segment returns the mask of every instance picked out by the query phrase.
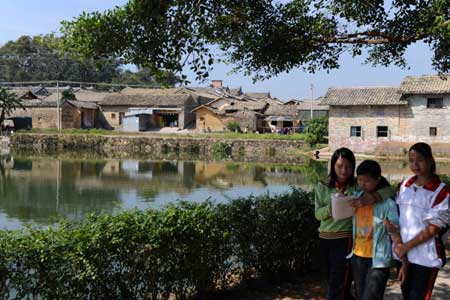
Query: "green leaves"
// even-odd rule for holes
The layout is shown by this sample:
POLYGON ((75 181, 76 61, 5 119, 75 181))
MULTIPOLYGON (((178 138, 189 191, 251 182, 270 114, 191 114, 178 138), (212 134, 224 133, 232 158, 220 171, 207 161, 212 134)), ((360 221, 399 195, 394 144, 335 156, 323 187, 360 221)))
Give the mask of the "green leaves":
MULTIPOLYGON (((92 82, 103 82, 125 84, 163 85, 172 86, 179 81, 173 73, 157 69, 145 68, 144 63, 137 72, 122 69, 124 60, 113 52, 105 56, 84 49, 79 52, 67 51, 68 41, 56 37, 52 34, 31 37, 23 36, 15 41, 11 41, 0 47, 0 81, 27 81, 58 80, 92 82), (80 53, 90 53, 86 56, 80 55, 80 53)), ((82 41, 77 41, 77 46, 81 46, 82 41)), ((97 26, 89 23, 88 27, 97 26)))
POLYGON ((200 298, 236 283, 236 277, 246 281, 256 277, 273 280, 298 273, 305 273, 309 268, 317 248, 316 220, 314 219, 312 194, 293 188, 291 192, 283 195, 240 198, 225 204, 215 204, 209 201, 195 203, 183 201, 169 205, 162 210, 128 211, 115 216, 105 215, 91 215, 85 222, 78 224, 62 223, 55 228, 42 229, 30 228, 19 231, 0 231, 0 299, 171 299, 190 299, 195 295, 200 298))
POLYGON ((2 125, 5 118, 18 108, 20 108, 25 109, 23 105, 21 100, 17 98, 16 94, 2 87, 0 87, 0 125, 2 125))
POLYGON ((419 1, 396 0, 387 5, 383 0, 294 0, 290 1, 252 0, 212 0, 186 1, 130 0, 127 5, 102 13, 84 13, 75 20, 61 22, 65 49, 80 54, 86 58, 115 56, 124 58, 127 62, 157 70, 171 71, 181 75, 186 67, 190 68, 198 80, 205 80, 215 61, 222 57, 224 62, 236 64, 234 70, 253 75, 256 81, 298 68, 313 73, 321 69, 330 70, 339 68, 339 57, 348 50, 353 56, 362 55, 364 50, 369 50, 368 62, 376 64, 395 64, 405 68, 404 53, 408 46, 419 41, 425 41, 434 52, 433 64, 438 71, 445 72, 450 70, 448 50, 449 21, 448 0, 419 1))
POLYGON ((324 142, 326 137, 328 136, 328 118, 327 116, 324 116, 320 117, 316 117, 308 121, 306 125, 305 132, 309 135, 307 139, 305 139, 305 142, 309 143, 310 145, 324 142))

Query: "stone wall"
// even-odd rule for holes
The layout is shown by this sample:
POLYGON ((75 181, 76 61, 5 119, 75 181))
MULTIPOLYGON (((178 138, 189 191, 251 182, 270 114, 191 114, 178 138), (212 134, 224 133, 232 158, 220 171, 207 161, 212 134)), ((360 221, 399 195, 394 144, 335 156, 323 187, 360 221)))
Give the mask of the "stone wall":
POLYGON ((122 158, 135 157, 189 159, 195 158, 206 159, 230 159, 242 161, 287 162, 300 163, 306 160, 305 156, 300 155, 298 151, 302 148, 306 147, 303 141, 276 140, 262 140, 205 138, 169 137, 145 136, 105 136, 81 135, 35 134, 17 134, 12 137, 11 144, 13 151, 28 151, 40 153, 70 153, 93 152, 108 157, 122 158))

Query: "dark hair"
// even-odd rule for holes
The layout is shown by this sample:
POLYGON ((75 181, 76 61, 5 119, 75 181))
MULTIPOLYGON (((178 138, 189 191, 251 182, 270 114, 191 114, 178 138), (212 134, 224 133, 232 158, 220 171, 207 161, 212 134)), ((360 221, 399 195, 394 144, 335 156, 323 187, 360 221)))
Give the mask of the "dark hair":
POLYGON ((365 160, 357 167, 356 171, 357 175, 367 175, 374 179, 376 179, 380 178, 380 181, 377 186, 376 189, 377 190, 385 187, 389 187, 390 185, 386 178, 381 175, 381 167, 378 162, 377 162, 373 160, 365 160))
POLYGON ((328 185, 330 188, 334 188, 337 180, 337 175, 335 171, 335 165, 337 160, 341 157, 344 159, 348 160, 352 166, 352 173, 347 184, 352 185, 354 184, 354 176, 356 160, 354 155, 352 151, 347 148, 343 147, 336 150, 335 151, 331 157, 330 172, 328 176, 328 185))
POLYGON ((422 156, 427 160, 430 160, 432 164, 431 167, 431 171, 434 176, 436 173, 436 164, 433 156, 431 147, 427 144, 423 142, 419 142, 410 147, 409 152, 413 151, 413 150, 418 153, 422 156))

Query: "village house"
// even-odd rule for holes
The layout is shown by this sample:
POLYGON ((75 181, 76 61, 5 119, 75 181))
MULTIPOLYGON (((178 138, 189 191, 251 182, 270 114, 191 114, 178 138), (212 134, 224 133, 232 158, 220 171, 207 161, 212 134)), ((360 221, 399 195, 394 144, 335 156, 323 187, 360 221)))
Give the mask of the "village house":
POLYGON ((247 101, 229 97, 227 98, 222 97, 193 109, 196 115, 196 129, 203 132, 210 132, 225 131, 229 122, 237 122, 241 130, 254 131, 258 131, 262 129, 264 117, 263 112, 268 105, 266 102, 260 101, 247 101))
MULTIPOLYGON (((317 98, 319 99, 305 99, 301 101, 300 101, 296 104, 296 108, 298 111, 299 116, 299 120, 304 123, 313 118, 328 116, 329 108, 327 105, 322 104, 322 98, 317 98)), ((288 101, 288 103, 284 105, 290 105, 288 101)))
POLYGON ((292 133, 294 132, 298 132, 300 125, 299 112, 296 106, 287 105, 281 104, 277 101, 270 99, 266 99, 268 106, 264 113, 264 132, 282 132, 282 130, 287 130, 292 133))
POLYGON ((72 100, 63 100, 63 104, 61 106, 61 119, 62 129, 75 128, 89 129, 90 128, 98 128, 102 127, 99 121, 99 108, 97 104, 91 102, 72 100))
POLYGON ((195 115, 190 111, 198 105, 193 97, 187 94, 174 94, 172 93, 164 94, 142 93, 133 94, 123 93, 112 94, 105 97, 99 104, 105 117, 107 122, 114 128, 122 128, 123 119, 128 113, 132 114, 134 109, 144 109, 148 110, 144 114, 151 114, 151 118, 148 119, 148 124, 147 129, 167 127, 185 128, 195 121, 195 115))
POLYGON ((438 76, 420 76, 414 77, 410 76, 405 78, 399 87, 369 87, 347 88, 330 88, 322 102, 329 106, 329 147, 331 151, 343 146, 348 147, 356 152, 370 153, 379 152, 405 152, 412 143, 419 141, 430 143, 450 143, 450 80, 444 80, 438 76))
POLYGON ((48 88, 39 87, 27 89, 22 88, 10 90, 16 94, 17 98, 21 100, 25 109, 16 109, 8 118, 15 121, 21 118, 25 118, 30 119, 30 127, 43 129, 52 128, 58 128, 58 105, 57 101, 59 101, 61 122, 61 128, 96 128, 103 127, 99 113, 99 108, 95 101, 98 101, 105 96, 105 93, 90 92, 70 89, 70 87, 65 88, 61 88, 58 100, 58 93, 50 93, 48 88), (69 91, 75 95, 75 100, 70 100, 64 99, 63 91, 69 91), (33 90, 39 94, 36 95, 33 90))
POLYGON ((9 115, 8 118, 14 120, 17 118, 25 118, 30 119, 32 128, 57 128, 57 109, 56 102, 46 101, 42 98, 34 94, 31 90, 17 89, 13 89, 12 92, 16 94, 17 99, 21 100, 21 102, 25 109, 18 108, 9 115))
POLYGON ((238 122, 242 131, 269 131, 269 126, 264 112, 270 105, 268 101, 272 102, 271 117, 283 118, 283 115, 290 120, 295 119, 295 114, 284 108, 281 101, 271 97, 270 93, 243 93, 242 88, 234 88, 224 87, 222 80, 213 80, 210 86, 204 87, 148 88, 137 88, 127 87, 118 92, 101 92, 86 88, 66 86, 57 88, 53 87, 26 87, 18 88, 15 92, 23 101, 26 110, 22 111, 17 110, 11 117, 29 118, 33 128, 94 128, 121 129, 127 131, 142 131, 167 127, 181 129, 197 127, 200 131, 222 131, 226 129, 228 123, 232 121, 238 122), (222 107, 222 101, 226 101, 226 105, 222 107), (287 112, 281 114, 282 109, 287 112))

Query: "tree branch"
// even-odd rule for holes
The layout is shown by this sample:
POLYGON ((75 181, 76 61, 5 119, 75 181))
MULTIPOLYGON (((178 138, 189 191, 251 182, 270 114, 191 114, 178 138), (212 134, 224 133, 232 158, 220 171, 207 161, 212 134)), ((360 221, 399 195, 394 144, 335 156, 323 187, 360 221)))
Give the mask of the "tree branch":
POLYGON ((376 31, 367 31, 365 32, 355 33, 338 35, 323 39, 323 42, 327 43, 352 44, 365 44, 369 45, 380 44, 405 43, 415 42, 419 40, 423 39, 429 35, 424 33, 406 36, 398 35, 399 36, 376 31))
MULTIPOLYGON (((405 43, 415 42, 423 39, 429 36, 429 33, 419 33, 419 34, 404 36, 406 35, 397 35, 374 30, 359 32, 344 34, 338 34, 334 36, 327 38, 323 39, 323 42, 327 43, 352 44, 365 44, 369 45, 380 44, 405 43)), ((442 26, 447 26, 450 24, 450 20, 446 20, 446 21, 442 23, 442 26)))

